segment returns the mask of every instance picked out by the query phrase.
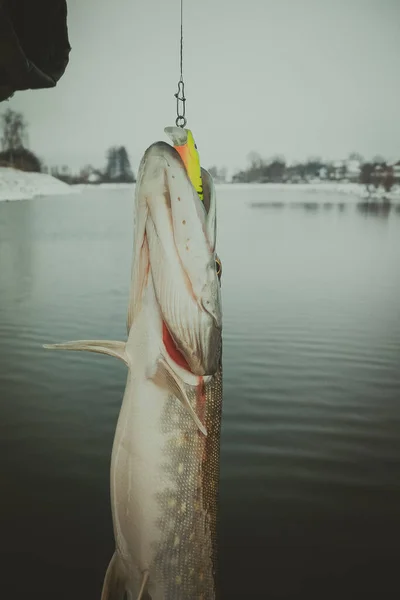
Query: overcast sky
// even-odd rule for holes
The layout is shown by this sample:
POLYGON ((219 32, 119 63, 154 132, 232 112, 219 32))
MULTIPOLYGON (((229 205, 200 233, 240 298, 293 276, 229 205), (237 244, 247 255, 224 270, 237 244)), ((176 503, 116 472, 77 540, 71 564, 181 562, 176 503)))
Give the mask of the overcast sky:
MULTIPOLYGON (((380 154, 389 159, 400 158, 400 0, 184 0, 184 72, 186 84, 188 126, 193 130, 204 166, 219 165, 235 169, 245 167, 249 151, 256 151, 266 158, 281 153, 291 161, 317 155, 329 159, 345 158, 350 151, 358 151, 367 158, 380 154)), ((48 165, 67 164, 74 169, 88 163, 100 167, 104 165, 106 148, 113 144, 127 145, 134 172, 146 147, 158 139, 166 139, 162 129, 175 122, 175 93, 179 76, 179 0, 68 0, 71 51, 69 67, 54 90, 20 92, 8 103, 1 103, 0 110, 10 107, 22 111, 29 123, 30 146, 48 165)))

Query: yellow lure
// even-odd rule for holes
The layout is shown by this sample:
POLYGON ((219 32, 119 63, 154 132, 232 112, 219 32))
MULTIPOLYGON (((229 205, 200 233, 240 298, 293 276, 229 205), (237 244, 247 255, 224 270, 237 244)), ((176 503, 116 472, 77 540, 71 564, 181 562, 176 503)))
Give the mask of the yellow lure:
POLYGON ((173 143, 174 147, 180 155, 185 166, 189 178, 193 186, 198 194, 201 201, 204 199, 200 159, 196 144, 191 130, 178 127, 166 127, 164 131, 169 136, 173 143))

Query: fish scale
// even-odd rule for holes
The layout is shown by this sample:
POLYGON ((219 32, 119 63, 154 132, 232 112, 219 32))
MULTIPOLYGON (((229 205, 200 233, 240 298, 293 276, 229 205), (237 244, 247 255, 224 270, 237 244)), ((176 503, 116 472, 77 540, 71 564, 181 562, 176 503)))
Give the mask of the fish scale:
MULTIPOLYGON (((216 520, 218 497, 220 435, 222 400, 222 367, 210 382, 205 385, 207 438, 195 431, 182 435, 182 431, 193 429, 191 421, 183 407, 177 406, 175 397, 171 395, 166 405, 162 423, 164 432, 177 434, 166 445, 166 458, 165 469, 178 492, 175 496, 170 489, 159 499, 163 514, 160 526, 164 534, 156 561, 159 579, 168 581, 168 598, 199 598, 210 599, 216 597, 215 580, 217 568, 217 547, 216 520), (184 469, 179 473, 179 465, 184 465, 184 469), (180 545, 175 545, 178 536, 180 545)), ((194 391, 191 400, 195 406, 196 398, 194 391)))

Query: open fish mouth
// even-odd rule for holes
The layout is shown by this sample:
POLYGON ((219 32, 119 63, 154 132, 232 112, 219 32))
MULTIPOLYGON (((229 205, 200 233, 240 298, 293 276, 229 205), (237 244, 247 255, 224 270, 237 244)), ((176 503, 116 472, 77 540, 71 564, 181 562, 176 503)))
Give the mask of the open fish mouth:
POLYGON ((222 321, 219 284, 215 252, 216 226, 215 192, 211 176, 202 169, 204 196, 203 205, 187 174, 181 158, 174 148, 163 142, 157 142, 148 148, 144 156, 139 170, 136 195, 138 222, 143 221, 143 228, 137 228, 142 240, 136 240, 136 246, 140 246, 142 253, 147 253, 147 260, 142 256, 142 264, 148 262, 147 271, 151 275, 163 325, 162 338, 165 351, 176 364, 198 376, 212 375, 216 373, 220 358, 222 321))

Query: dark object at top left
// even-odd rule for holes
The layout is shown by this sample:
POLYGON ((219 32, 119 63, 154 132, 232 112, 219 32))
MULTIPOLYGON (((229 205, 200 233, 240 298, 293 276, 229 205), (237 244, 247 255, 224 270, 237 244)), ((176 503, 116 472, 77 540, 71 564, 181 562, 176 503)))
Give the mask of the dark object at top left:
POLYGON ((63 74, 67 66, 71 49, 68 38, 67 17, 67 6, 65 0, 0 0, 0 102, 12 96, 16 90, 37 89, 54 87, 63 74))

